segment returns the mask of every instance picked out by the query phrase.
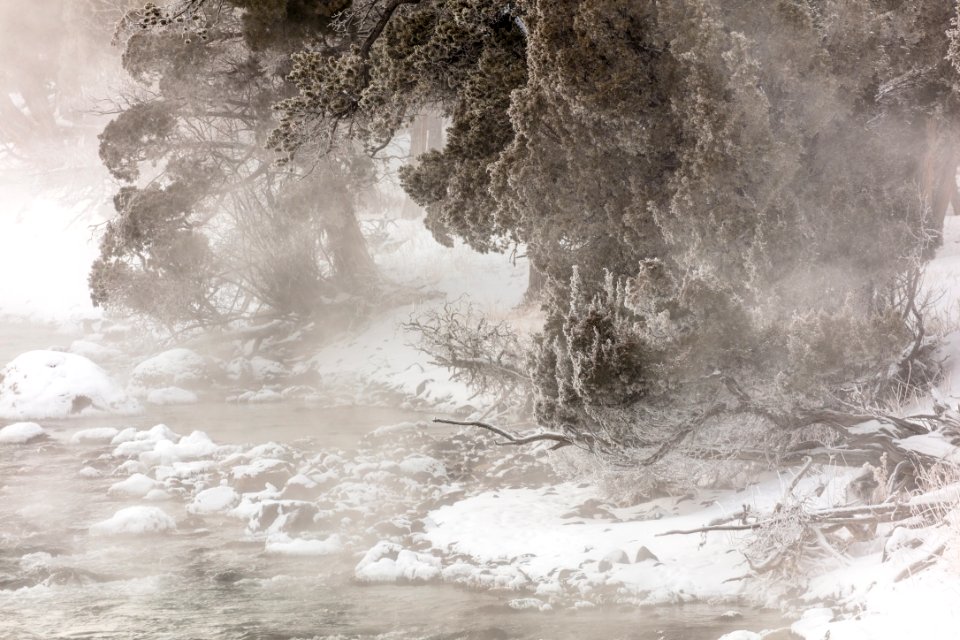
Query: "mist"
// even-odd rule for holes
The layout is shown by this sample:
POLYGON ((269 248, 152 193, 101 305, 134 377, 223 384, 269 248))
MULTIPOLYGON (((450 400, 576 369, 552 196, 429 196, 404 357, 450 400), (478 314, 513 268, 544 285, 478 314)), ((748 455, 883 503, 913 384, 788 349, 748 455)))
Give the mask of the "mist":
POLYGON ((46 0, 31 4, 0 0, 0 638, 422 639, 636 638, 694 640, 951 637, 960 543, 958 333, 960 305, 958 6, 941 0, 789 0, 761 5, 737 0, 528 0, 275 0, 46 0))

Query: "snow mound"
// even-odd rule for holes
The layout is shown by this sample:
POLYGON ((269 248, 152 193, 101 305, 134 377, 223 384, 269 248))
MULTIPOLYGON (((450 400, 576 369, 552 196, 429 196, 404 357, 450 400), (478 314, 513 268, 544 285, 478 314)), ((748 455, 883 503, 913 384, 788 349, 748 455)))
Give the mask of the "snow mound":
POLYGON ((0 371, 0 418, 19 420, 50 418, 64 418, 85 415, 110 414, 134 414, 141 410, 139 403, 111 381, 106 372, 93 362, 81 356, 63 352, 39 350, 21 354, 0 371))
POLYGON ((150 389, 163 389, 171 387, 186 388, 195 388, 204 386, 209 382, 211 370, 209 363, 204 357, 189 349, 183 348, 177 348, 160 353, 138 364, 131 374, 129 386, 136 395, 147 395, 150 389))
POLYGON ((174 530, 176 525, 173 519, 162 510, 156 507, 134 506, 119 510, 109 519, 92 525, 89 530, 92 535, 132 535, 152 533, 160 533, 174 530))
POLYGON ((21 422, 12 424, 0 429, 0 444, 24 444, 36 439, 42 437, 46 434, 45 430, 38 424, 31 422, 21 422))

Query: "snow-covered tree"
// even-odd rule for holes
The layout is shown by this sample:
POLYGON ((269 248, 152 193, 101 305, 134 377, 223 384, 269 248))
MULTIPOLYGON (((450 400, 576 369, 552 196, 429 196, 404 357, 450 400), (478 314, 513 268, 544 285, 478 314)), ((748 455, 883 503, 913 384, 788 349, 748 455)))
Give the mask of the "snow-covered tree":
POLYGON ((331 304, 343 305, 345 299, 359 299, 378 279, 355 216, 358 198, 374 178, 370 162, 347 149, 311 165, 277 167, 266 141, 275 124, 270 106, 288 90, 282 74, 288 56, 281 50, 254 51, 249 39, 250 24, 239 10, 226 8, 214 19, 201 13, 191 13, 190 31, 139 28, 140 22, 131 25, 123 57, 124 67, 138 83, 114 120, 108 124, 101 135, 100 156, 115 178, 128 183, 115 198, 117 216, 105 228, 99 258, 89 278, 95 304, 118 306, 152 316, 170 325, 181 323, 213 324, 258 314, 308 317, 331 304))

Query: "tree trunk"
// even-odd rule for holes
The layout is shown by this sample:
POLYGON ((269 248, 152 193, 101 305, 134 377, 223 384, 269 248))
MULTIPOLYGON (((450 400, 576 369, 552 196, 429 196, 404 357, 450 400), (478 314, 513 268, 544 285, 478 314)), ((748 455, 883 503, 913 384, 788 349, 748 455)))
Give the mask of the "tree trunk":
POLYGON ((924 225, 926 234, 929 239, 926 243, 925 251, 930 254, 942 244, 942 232, 946 213, 952 202, 957 200, 956 172, 959 161, 956 141, 952 132, 941 129, 934 120, 930 119, 927 124, 926 131, 927 150, 920 167, 919 176, 926 214, 924 225))
POLYGON ((528 276, 528 285, 523 298, 523 304, 539 303, 545 282, 545 278, 542 272, 535 267, 532 261, 530 260, 528 276))
POLYGON ((325 226, 328 249, 333 264, 334 280, 338 286, 347 291, 357 292, 371 289, 379 279, 377 267, 368 250, 367 244, 354 211, 351 207, 344 205, 339 216, 332 216, 325 226))

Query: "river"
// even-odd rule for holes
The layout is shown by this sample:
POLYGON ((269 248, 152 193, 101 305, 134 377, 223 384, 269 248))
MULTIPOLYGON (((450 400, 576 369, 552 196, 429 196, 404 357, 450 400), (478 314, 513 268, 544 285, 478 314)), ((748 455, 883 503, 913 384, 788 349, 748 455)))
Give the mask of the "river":
MULTIPOLYGON (((362 435, 379 426, 421 418, 409 412, 381 409, 319 409, 296 404, 234 405, 208 403, 186 407, 151 409, 143 416, 42 422, 51 437, 28 445, 0 445, 0 639, 165 639, 284 640, 296 638, 470 639, 615 639, 712 640, 737 628, 776 628, 784 625, 776 613, 745 610, 746 620, 726 621, 719 617, 729 606, 692 605, 645 608, 615 606, 573 610, 517 611, 507 604, 520 594, 477 591, 442 585, 361 585, 353 579, 353 568, 364 549, 345 548, 340 554, 309 557, 265 554, 263 541, 252 539, 241 520, 219 516, 188 516, 177 506, 178 530, 165 535, 108 537, 93 532, 89 526, 136 502, 107 493, 117 476, 78 478, 78 469, 103 463, 109 447, 70 443, 72 433, 91 426, 146 427, 162 422, 181 434, 203 429, 216 442, 253 445, 273 440, 311 453, 331 448, 350 449, 362 435)), ((18 352, 64 342, 42 327, 0 327, 0 353, 5 361, 18 352)))

